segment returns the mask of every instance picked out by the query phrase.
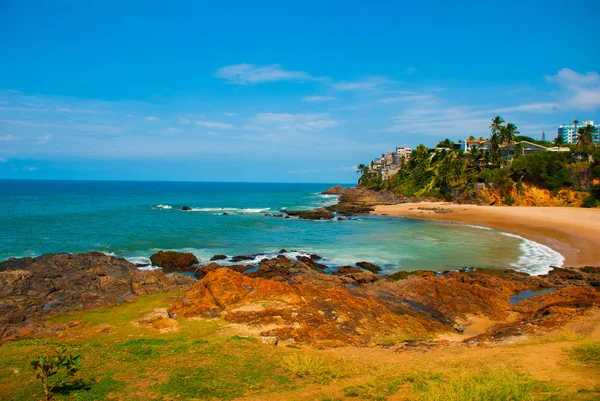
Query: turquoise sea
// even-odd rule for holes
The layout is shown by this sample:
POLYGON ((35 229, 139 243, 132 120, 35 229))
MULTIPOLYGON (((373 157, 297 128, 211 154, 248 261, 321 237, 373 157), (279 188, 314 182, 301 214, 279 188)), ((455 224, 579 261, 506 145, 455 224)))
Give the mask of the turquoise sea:
POLYGON ((334 221, 310 221, 269 217, 264 214, 277 213, 281 208, 306 209, 332 204, 338 198, 319 194, 334 184, 172 182, 60 181, 0 180, 0 261, 12 257, 34 256, 52 252, 83 252, 96 250, 128 258, 136 262, 143 261, 156 251, 169 249, 193 252, 203 263, 216 254, 261 254, 255 258, 274 257, 282 247, 290 251, 316 253, 323 256, 326 264, 336 266, 368 261, 378 264, 388 272, 419 269, 442 270, 464 267, 516 268, 531 273, 543 273, 552 265, 562 265, 562 256, 546 246, 509 234, 474 226, 430 222, 383 216, 361 216, 356 220, 334 221), (180 211, 183 205, 191 206, 193 211, 180 211))

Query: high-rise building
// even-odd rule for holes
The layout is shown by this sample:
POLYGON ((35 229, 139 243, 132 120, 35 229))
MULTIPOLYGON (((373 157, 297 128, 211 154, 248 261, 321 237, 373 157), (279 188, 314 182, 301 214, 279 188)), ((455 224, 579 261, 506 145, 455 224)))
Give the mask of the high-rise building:
MULTIPOLYGON (((562 139, 563 143, 576 143, 577 137, 576 129, 574 124, 569 124, 565 125, 560 125, 558 129, 558 134, 562 139)), ((596 129, 600 131, 600 124, 594 124, 594 121, 590 120, 591 121, 584 121, 577 124, 577 129, 588 125, 592 125, 596 127, 596 129)), ((595 140, 598 141, 598 138, 595 140)))

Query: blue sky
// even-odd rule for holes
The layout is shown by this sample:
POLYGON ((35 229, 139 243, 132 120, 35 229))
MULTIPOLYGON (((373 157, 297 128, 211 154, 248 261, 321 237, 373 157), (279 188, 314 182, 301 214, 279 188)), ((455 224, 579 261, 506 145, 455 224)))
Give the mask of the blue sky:
POLYGON ((558 125, 574 120, 600 120, 600 4, 596 1, 511 1, 495 2, 401 1, 205 2, 0 0, 0 178, 319 182, 354 182, 357 177, 354 167, 398 146, 433 145, 442 138, 460 139, 488 134, 489 119, 498 114, 516 124, 522 133, 538 139, 543 131, 553 139, 558 125))

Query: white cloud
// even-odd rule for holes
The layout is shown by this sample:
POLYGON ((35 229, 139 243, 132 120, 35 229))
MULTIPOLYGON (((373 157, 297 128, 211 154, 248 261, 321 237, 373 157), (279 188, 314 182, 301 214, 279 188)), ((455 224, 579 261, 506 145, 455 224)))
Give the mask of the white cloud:
POLYGON ((183 117, 179 117, 180 121, 181 124, 185 124, 186 125, 191 124, 191 120, 188 119, 183 117))
POLYGON ((435 96, 431 95, 419 94, 407 94, 407 95, 392 97, 380 99, 379 102, 384 104, 400 102, 420 102, 435 99, 435 96))
POLYGON ((395 83, 394 81, 382 76, 372 76, 361 80, 355 81, 341 81, 330 84, 334 89, 340 91, 371 91, 379 88, 387 84, 395 83))
POLYGON ((405 73, 408 75, 410 75, 418 71, 418 69, 413 67, 408 67, 407 69, 406 67, 405 73))
POLYGON ((556 85, 560 88, 559 98, 566 108, 578 110, 595 110, 600 108, 600 75, 596 72, 590 72, 582 74, 568 68, 563 68, 555 75, 545 77, 547 81, 556 85))
POLYGON ((327 128, 331 128, 337 126, 337 121, 330 118, 327 113, 313 114, 299 114, 277 113, 261 113, 253 117, 253 125, 263 128, 270 128, 280 130, 290 130, 313 131, 321 130, 327 128))
POLYGON ((42 145, 46 144, 52 139, 52 135, 51 134, 47 134, 43 136, 38 136, 37 139, 36 143, 42 145))
POLYGON ((221 129, 231 129, 235 127, 231 124, 213 121, 196 121, 195 123, 199 126, 208 128, 221 129))
POLYGON ((220 136, 220 134, 214 131, 208 131, 207 134, 213 136, 220 136))
POLYGON ((307 81, 313 79, 311 75, 302 71, 292 71, 283 69, 279 64, 260 66, 242 63, 241 64, 226 66, 218 69, 216 73, 217 77, 225 79, 227 83, 240 85, 262 83, 266 82, 287 81, 307 81))
POLYGON ((326 96, 307 96, 302 99, 302 101, 307 102, 322 102, 331 101, 336 99, 336 97, 326 96))
POLYGON ((133 114, 125 114, 125 116, 129 118, 133 117, 133 114))
POLYGON ((233 117, 238 115, 237 113, 227 112, 225 112, 224 115, 226 116, 233 117))
POLYGON ((6 163, 8 161, 7 158, 4 157, 0 157, 0 163, 6 163))
POLYGON ((3 136, 0 136, 0 141, 12 141, 16 139, 15 137, 9 134, 7 134, 3 136))
POLYGON ((182 131, 182 130, 177 128, 171 127, 167 129, 167 132, 172 133, 177 133, 182 131))
POLYGON ((155 122, 153 121, 158 121, 159 119, 158 117, 152 116, 147 116, 144 118, 148 121, 155 122))

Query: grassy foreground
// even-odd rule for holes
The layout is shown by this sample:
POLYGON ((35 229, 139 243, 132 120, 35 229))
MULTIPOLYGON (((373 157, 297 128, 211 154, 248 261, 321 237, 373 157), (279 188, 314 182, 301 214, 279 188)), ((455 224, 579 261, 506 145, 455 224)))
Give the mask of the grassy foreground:
POLYGON ((0 346, 0 399, 13 400, 43 399, 42 389, 31 368, 30 361, 39 355, 51 353, 58 346, 63 345, 84 358, 76 382, 72 379, 54 391, 54 400, 228 400, 232 399, 277 400, 338 400, 342 399, 391 400, 600 400, 600 344, 589 329, 585 335, 555 335, 533 341, 489 347, 451 346, 429 352, 415 351, 396 353, 386 348, 350 348, 319 351, 308 349, 269 346, 251 338, 237 336, 220 320, 180 320, 179 331, 163 333, 133 324, 145 313, 169 304, 174 294, 162 294, 144 298, 132 303, 86 313, 75 313, 56 317, 52 320, 73 326, 56 338, 14 342, 0 346))

